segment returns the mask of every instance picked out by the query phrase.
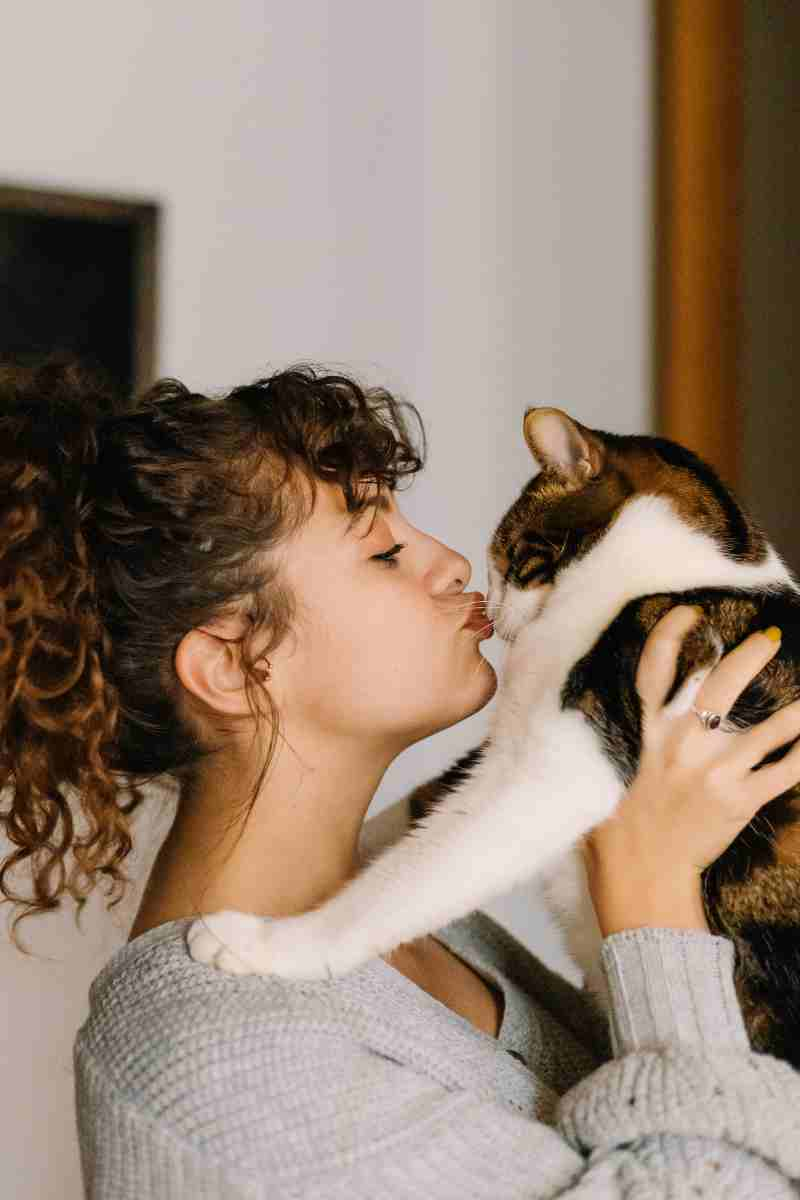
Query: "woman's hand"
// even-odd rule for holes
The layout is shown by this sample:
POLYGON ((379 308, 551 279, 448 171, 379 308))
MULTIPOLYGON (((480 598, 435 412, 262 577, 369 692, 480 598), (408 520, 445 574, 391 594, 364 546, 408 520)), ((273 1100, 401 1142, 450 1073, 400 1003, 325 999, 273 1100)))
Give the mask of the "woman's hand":
MULTIPOLYGON (((675 677, 677 658, 683 639, 700 614, 694 607, 683 605, 673 608, 656 624, 643 647, 635 681, 642 703, 642 751, 638 773, 614 814, 584 837, 582 845, 589 886, 602 935, 645 925, 709 930, 702 902, 701 871, 718 858, 764 804, 800 781, 800 742, 780 760, 756 771, 752 770, 768 753, 800 736, 800 701, 788 705, 744 733, 705 730, 693 711, 674 717, 662 704, 675 677)), ((757 631, 723 657, 705 679, 693 703, 726 716, 740 694, 772 658, 780 644, 757 631)))

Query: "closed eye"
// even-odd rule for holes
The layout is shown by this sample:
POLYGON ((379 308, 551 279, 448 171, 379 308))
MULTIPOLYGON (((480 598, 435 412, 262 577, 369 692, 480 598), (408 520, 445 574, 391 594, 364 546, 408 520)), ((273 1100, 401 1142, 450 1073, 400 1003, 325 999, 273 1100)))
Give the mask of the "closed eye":
POLYGON ((399 563, 395 560, 395 555, 405 548, 407 544, 396 544, 389 550, 380 554, 372 556, 373 558, 383 562, 388 566, 393 567, 399 566, 399 563))
POLYGON ((507 580, 513 577, 517 584, 523 586, 538 578, 543 578, 549 582, 552 576, 553 555, 544 550, 541 544, 537 545, 533 538, 524 536, 511 547, 509 565, 505 575, 507 580))

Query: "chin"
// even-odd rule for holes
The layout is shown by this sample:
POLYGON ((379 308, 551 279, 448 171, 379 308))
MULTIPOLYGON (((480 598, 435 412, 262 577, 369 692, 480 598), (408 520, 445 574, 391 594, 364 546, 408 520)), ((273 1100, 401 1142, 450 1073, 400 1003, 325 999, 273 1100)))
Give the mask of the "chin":
MULTIPOLYGON (((488 704, 495 694, 498 684, 497 675, 491 663, 484 659, 482 665, 473 668, 480 680, 481 692, 476 696, 473 691, 471 702, 458 712, 453 712, 451 707, 450 713, 447 717, 442 719, 441 723, 437 722, 434 728, 428 730, 425 736, 450 728, 478 712, 488 704)), ((472 686, 476 688, 473 681, 472 686)))
POLYGON ((478 673, 482 682, 483 688, 483 697, 475 708, 471 709, 470 712, 477 711, 488 703, 496 693, 498 685, 498 678, 493 664, 479 652, 481 658, 485 665, 481 666, 478 673))

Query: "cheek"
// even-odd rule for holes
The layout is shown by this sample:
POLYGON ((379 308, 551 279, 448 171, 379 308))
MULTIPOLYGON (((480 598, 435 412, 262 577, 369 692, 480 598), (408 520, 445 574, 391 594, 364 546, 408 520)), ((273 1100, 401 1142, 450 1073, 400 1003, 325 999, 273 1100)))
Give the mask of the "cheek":
POLYGON ((336 610, 329 610, 327 618, 320 626, 314 639, 319 657, 325 661, 325 673, 364 682, 373 679, 388 681, 395 672, 400 671, 419 655, 422 635, 419 621, 414 622, 407 606, 400 605, 387 596, 375 596, 373 591, 369 598, 370 604, 351 596, 336 610))
POLYGON ((340 578, 332 577, 315 581, 315 596, 326 596, 325 608, 317 606, 310 616, 310 630, 298 668, 302 685, 302 673, 307 671, 314 679, 313 687, 361 689, 373 696, 381 689, 412 686, 440 676, 443 670, 449 670, 456 648, 453 644, 460 635, 455 633, 461 614, 453 611, 437 611, 432 597, 423 593, 418 583, 398 578, 400 571, 373 563, 367 565, 362 575, 344 591, 340 578))
POLYGON ((420 613, 419 608, 399 594, 381 596, 362 612, 354 627, 354 638, 386 665, 390 663, 393 668, 418 657, 429 646, 431 631, 420 613))
POLYGON ((418 592, 411 594, 398 588, 386 589, 386 593, 362 611, 357 619, 348 623, 347 642, 353 656, 352 671, 368 688, 407 692, 430 684, 445 668, 449 669, 454 652, 453 641, 457 615, 450 614, 449 623, 443 614, 437 614, 429 597, 421 599, 418 592))

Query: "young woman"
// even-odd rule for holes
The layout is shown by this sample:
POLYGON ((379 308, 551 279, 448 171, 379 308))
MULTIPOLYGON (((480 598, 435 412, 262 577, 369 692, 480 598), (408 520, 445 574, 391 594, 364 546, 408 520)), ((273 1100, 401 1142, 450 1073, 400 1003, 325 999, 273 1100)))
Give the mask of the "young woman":
MULTIPOLYGON (((167 774, 181 782, 177 816, 156 860, 132 933, 91 984, 89 1015, 75 1037, 76 1111, 86 1195, 95 1198, 325 1197, 520 1198, 691 1194, 789 1196, 800 1173, 800 1075, 784 1062, 751 1052, 733 984, 734 944, 708 932, 699 877, 766 801, 800 779, 800 748, 756 773, 746 765, 800 734, 800 705, 791 705, 721 750, 692 714, 668 722, 661 710, 693 610, 676 608, 658 624, 643 649, 637 681, 645 711, 645 747, 639 773, 617 815, 587 838, 587 861, 613 1010, 609 1029, 578 991, 479 911, 336 980, 295 984, 273 976, 233 976, 192 961, 184 937, 194 915, 227 907, 274 917, 302 912, 333 894, 357 869, 364 816, 387 767, 405 747, 480 710, 497 690, 495 672, 480 652, 481 633, 463 626, 473 603, 468 560, 407 521, 397 500, 396 481, 424 465, 393 396, 302 365, 209 398, 167 378, 127 405, 74 364, 56 359, 38 366, 0 368, 0 427, 2 431, 5 707, 3 761, 15 790, 5 824, 18 848, 8 865, 30 858, 37 891, 28 913, 54 906, 65 891, 81 904, 102 873, 121 884, 142 782, 167 774), (63 785, 71 787, 89 831, 78 837, 63 785)), ((778 646, 757 633, 726 656, 704 683, 696 704, 724 714, 778 646)))

